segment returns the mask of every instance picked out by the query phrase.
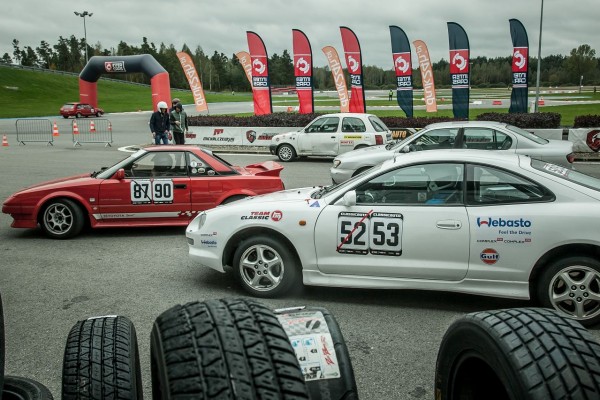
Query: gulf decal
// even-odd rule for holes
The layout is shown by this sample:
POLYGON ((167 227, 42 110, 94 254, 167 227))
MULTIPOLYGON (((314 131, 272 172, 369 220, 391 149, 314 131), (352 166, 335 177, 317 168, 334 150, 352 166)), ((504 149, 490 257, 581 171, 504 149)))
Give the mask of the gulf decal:
POLYGON ((296 90, 299 102, 299 114, 314 113, 314 108, 313 85, 312 52, 309 40, 301 30, 292 29, 293 37, 294 67, 296 85, 296 90))
POLYGON ((437 103, 433 71, 427 46, 422 40, 417 40, 412 43, 415 47, 420 69, 424 94, 424 99, 426 106, 426 112, 437 112, 437 103))
POLYGON ((512 69, 512 84, 511 101, 509 109, 509 113, 527 113, 528 101, 528 58, 529 46, 527 33, 522 23, 516 19, 510 19, 510 32, 513 46, 512 69))
POLYGON ((498 252, 494 249, 490 248, 485 248, 480 254, 480 260, 484 263, 488 265, 492 265, 496 263, 498 261, 499 257, 499 256, 498 252))
POLYGON ((470 61, 470 50, 469 41, 466 32, 459 24, 452 22, 447 23, 449 39, 450 65, 450 75, 452 86, 452 98, 454 117, 458 119, 468 119, 469 115, 469 101, 470 79, 469 65, 470 61))
POLYGON ((193 95, 196 111, 200 112, 204 111, 208 111, 208 107, 202 85, 193 62, 191 58, 188 53, 182 52, 177 52, 177 56, 188 81, 191 90, 193 95))
POLYGON ((244 70, 250 85, 252 85, 252 63, 251 58, 249 53, 244 51, 239 51, 241 52, 236 53, 236 57, 237 57, 244 70))
POLYGON ((410 44, 404 31, 400 28, 396 26, 389 26, 390 32, 393 64, 397 81, 397 87, 396 96, 398 104, 405 113, 407 118, 413 117, 413 90, 411 56, 410 44))
POLYGON ((364 94, 363 84, 362 61, 360 45, 358 39, 355 34, 350 28, 344 27, 340 27, 346 62, 348 73, 350 74, 351 86, 351 94, 349 111, 356 113, 365 113, 366 109, 365 92, 364 94))
POLYGON ((335 48, 331 46, 322 47, 322 50, 327 58, 329 67, 332 73, 333 78, 340 101, 340 112, 349 112, 349 108, 350 102, 343 69, 340 60, 339 56, 335 48))
POLYGON ((270 83, 268 69, 268 58, 265 46, 260 36, 253 32, 247 30, 247 38, 251 60, 252 74, 252 80, 251 84, 253 93, 254 105, 254 111, 255 115, 264 115, 272 113, 272 107, 270 83))

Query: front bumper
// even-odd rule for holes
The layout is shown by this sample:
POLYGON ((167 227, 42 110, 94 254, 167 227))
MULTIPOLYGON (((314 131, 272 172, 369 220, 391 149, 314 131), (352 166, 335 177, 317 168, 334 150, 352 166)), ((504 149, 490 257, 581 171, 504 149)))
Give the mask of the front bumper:
POLYGON ((272 155, 276 155, 276 153, 277 145, 272 144, 270 145, 269 146, 269 150, 272 155))
POLYGON ((14 219, 10 227, 17 228, 36 228, 38 224, 37 223, 36 215, 34 213, 34 207, 26 207, 21 205, 17 203, 13 204, 9 199, 3 204, 2 209, 3 214, 8 214, 14 219))

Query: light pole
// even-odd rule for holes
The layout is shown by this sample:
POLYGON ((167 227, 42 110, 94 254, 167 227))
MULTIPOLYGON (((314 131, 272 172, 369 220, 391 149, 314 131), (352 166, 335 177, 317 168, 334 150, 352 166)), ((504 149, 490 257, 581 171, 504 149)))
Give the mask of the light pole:
POLYGON ((539 36, 538 53, 537 68, 536 91, 536 95, 534 107, 534 112, 538 112, 538 106, 540 87, 540 82, 541 60, 541 55, 542 33, 543 11, 544 0, 541 0, 541 6, 540 23, 539 36))
POLYGON ((90 17, 94 14, 87 11, 83 11, 82 13, 75 11, 74 14, 83 18, 84 26, 84 43, 85 47, 86 65, 87 65, 89 58, 88 60, 88 55, 87 36, 86 29, 85 16, 90 17))

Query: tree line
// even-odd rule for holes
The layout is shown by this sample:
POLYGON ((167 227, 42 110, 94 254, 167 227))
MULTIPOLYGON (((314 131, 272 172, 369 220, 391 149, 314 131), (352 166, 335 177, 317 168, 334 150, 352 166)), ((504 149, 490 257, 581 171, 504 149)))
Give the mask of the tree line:
MULTIPOLYGON (((13 64, 79 73, 86 63, 85 56, 86 42, 72 35, 68 38, 60 37, 54 46, 43 40, 35 49, 28 45, 23 47, 17 39, 12 41, 13 51, 12 56, 6 53, 0 58, 0 63, 13 64)), ((587 44, 583 44, 571 50, 570 55, 552 55, 541 58, 540 86, 600 85, 600 58, 596 58, 596 52, 587 44)), ((188 53, 192 58, 206 91, 250 91, 251 89, 244 71, 235 54, 230 57, 216 51, 209 57, 199 45, 192 51, 185 43, 181 50, 188 53)), ((167 46, 163 43, 158 46, 143 37, 141 45, 137 46, 128 44, 122 41, 115 48, 105 49, 99 42, 93 46, 87 45, 88 56, 120 56, 146 54, 152 55, 169 73, 171 87, 184 89, 189 87, 176 54, 178 50, 171 44, 167 46)), ((504 57, 487 58, 479 56, 470 59, 471 86, 480 88, 501 87, 509 87, 512 76, 511 67, 512 55, 504 57)), ((293 59, 288 51, 284 50, 281 55, 273 54, 269 59, 269 72, 272 87, 295 86, 293 59)), ((363 66, 364 85, 366 89, 395 89, 396 80, 393 68, 387 70, 377 66, 363 66)), ((318 90, 333 90, 335 86, 330 69, 326 67, 313 67, 314 88, 318 90)), ((443 58, 433 64, 435 84, 439 88, 451 86, 448 61, 443 58)), ((111 74, 111 78, 120 79, 132 82, 149 84, 149 78, 142 74, 111 74)), ((529 84, 535 86, 537 69, 537 58, 529 57, 529 84)), ((421 77, 417 67, 413 72, 413 84, 415 88, 421 88, 421 77)))

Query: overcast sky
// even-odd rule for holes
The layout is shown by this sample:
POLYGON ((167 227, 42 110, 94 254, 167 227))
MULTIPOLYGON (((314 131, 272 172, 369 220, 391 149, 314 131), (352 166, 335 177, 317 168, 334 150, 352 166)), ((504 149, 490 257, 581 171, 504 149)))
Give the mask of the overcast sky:
MULTIPOLYGON (((87 37, 89 45, 100 43, 103 48, 110 49, 122 41, 130 45, 141 46, 143 36, 159 48, 161 42, 180 50, 184 43, 193 50, 199 45, 208 56, 217 51, 231 57, 233 53, 248 49, 245 31, 253 31, 260 35, 265 43, 268 55, 279 54, 286 48, 292 56, 292 29, 301 29, 311 41, 315 66, 327 65, 321 47, 334 46, 343 58, 343 50, 339 26, 347 26, 355 32, 361 45, 364 65, 375 65, 388 69, 393 69, 388 25, 397 25, 405 31, 410 41, 423 40, 428 46, 432 60, 448 59, 448 43, 447 22, 456 22, 464 28, 469 38, 472 57, 483 56, 492 57, 512 55, 509 19, 516 18, 522 22, 528 33, 531 56, 537 56, 539 35, 541 0, 414 0, 410 1, 356 0, 278 0, 166 1, 147 0, 141 1, 103 0, 99 1, 29 0, 9 0, 4 2, 0 16, 0 55, 6 52, 12 57, 12 40, 16 38, 22 46, 39 47, 41 39, 55 45, 60 37, 84 37, 83 18, 74 15, 74 11, 94 13, 91 18, 86 17, 87 37)), ((600 0, 544 0, 542 57, 553 54, 568 55, 572 49, 582 44, 588 44, 600 54, 600 37, 599 30, 600 0)))

